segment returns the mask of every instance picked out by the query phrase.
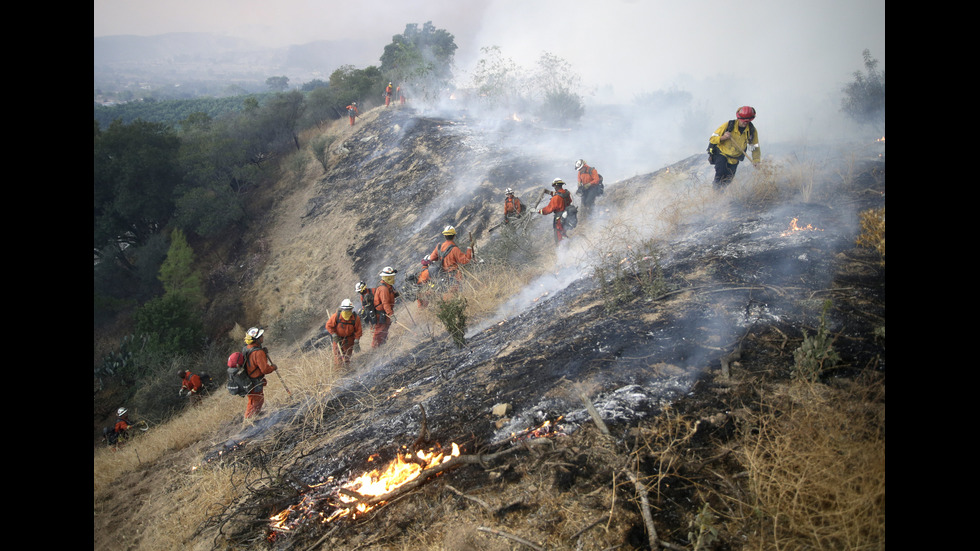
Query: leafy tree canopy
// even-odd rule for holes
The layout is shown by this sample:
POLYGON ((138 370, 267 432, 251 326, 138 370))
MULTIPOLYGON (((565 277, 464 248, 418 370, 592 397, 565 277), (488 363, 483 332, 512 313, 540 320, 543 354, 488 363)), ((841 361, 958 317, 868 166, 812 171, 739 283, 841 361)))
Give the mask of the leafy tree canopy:
POLYGON ((858 71, 854 72, 854 80, 843 88, 843 96, 841 104, 841 110, 858 123, 884 126, 885 102, 885 70, 877 71, 878 61, 872 57, 869 50, 865 49, 863 53, 865 72, 858 71))
POLYGON ((271 76, 266 79, 266 83, 272 90, 277 91, 284 91, 287 89, 289 80, 287 76, 271 76))
POLYGON ((429 21, 419 28, 418 24, 407 24, 404 33, 392 36, 392 42, 385 46, 381 59, 381 72, 391 81, 410 85, 413 89, 418 90, 424 95, 431 95, 446 87, 451 78, 455 52, 457 48, 453 35, 444 29, 438 29, 429 21))
POLYGON ((179 139, 166 125, 138 120, 127 126, 116 120, 103 132, 97 132, 94 149, 94 246, 97 251, 109 242, 119 240, 131 243, 142 243, 168 221, 174 210, 174 191, 182 179, 178 163, 179 139))

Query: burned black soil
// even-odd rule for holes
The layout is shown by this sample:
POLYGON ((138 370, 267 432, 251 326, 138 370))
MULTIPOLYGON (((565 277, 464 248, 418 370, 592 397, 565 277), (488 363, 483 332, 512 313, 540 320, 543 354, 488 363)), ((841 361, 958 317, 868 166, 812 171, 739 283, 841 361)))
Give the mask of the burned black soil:
MULTIPOLYGON (((756 409, 768 387, 790 381, 794 350, 826 320, 842 360, 822 375, 825 380, 884 374, 884 341, 871 336, 884 325, 885 270, 873 253, 854 246, 856 208, 794 203, 761 215, 738 206, 712 220, 701 220, 678 232, 687 238, 660 245, 656 256, 622 264, 615 277, 637 282, 657 268, 665 285, 654 295, 637 283, 615 298, 598 278, 581 278, 517 315, 467 335, 467 345, 459 349, 446 339, 434 339, 367 372, 353 375, 323 399, 322 418, 315 433, 286 429, 264 453, 293 458, 281 481, 255 512, 253 523, 310 499, 309 518, 280 531, 267 526, 235 530, 231 542, 268 538, 274 548, 303 548, 317 541, 334 548, 400 548, 413 530, 445 530, 456 514, 476 507, 472 495, 511 496, 484 508, 500 531, 525 535, 540 531, 537 541, 562 537, 574 548, 570 526, 556 527, 539 518, 537 528, 525 524, 538 514, 568 520, 551 510, 554 505, 520 497, 522 485, 547 485, 552 500, 577 503, 580 526, 609 514, 610 498, 626 510, 599 540, 604 545, 643 549, 649 540, 633 486, 622 482, 623 458, 633 457, 641 478, 657 475, 652 518, 662 540, 690 548, 690 525, 702 502, 724 509, 711 494, 738 491, 734 480, 744 469, 730 453, 739 430, 740 412, 756 409), (347 480, 414 447, 457 443, 465 454, 494 454, 517 445, 527 448, 490 464, 461 466, 424 485, 413 495, 376 510, 359 520, 320 524, 315 517, 336 510, 336 489, 347 480), (667 470, 655 450, 670 417, 687 421, 690 428, 667 470), (579 395, 583 388, 613 437, 605 442, 579 395), (528 446, 529 432, 548 422, 547 445, 528 446), (439 518, 419 513, 423 503, 442 503, 439 518), (496 404, 509 404, 509 413, 502 417, 490 413, 496 404), (590 498, 603 488, 615 488, 616 497, 590 498)), ((879 177, 868 191, 846 199, 866 208, 883 206, 884 179, 879 177)), ((713 549, 740 549, 735 535, 726 534, 713 549)), ((884 162, 867 167, 883 174, 884 162)))
MULTIPOLYGON (((457 347, 441 331, 400 354, 376 355, 370 366, 358 365, 330 391, 267 413, 244 431, 235 427, 166 461, 222 466, 245 488, 239 501, 219 504, 187 542, 201 549, 521 549, 648 549, 651 524, 667 547, 694 549, 698 535, 692 524, 706 505, 722 517, 711 550, 742 549, 747 535, 726 526, 766 528, 765 520, 744 521, 740 504, 752 502, 738 452, 740 439, 755 429, 750 422, 775 389, 791 381, 795 348, 825 324, 841 360, 820 375, 827 388, 853 380, 873 380, 883 391, 867 398, 884 403, 885 268, 877 253, 855 246, 859 211, 884 206, 884 159, 867 161, 854 181, 828 200, 808 202, 795 199, 762 206, 729 195, 677 224, 670 237, 649 240, 641 252, 612 249, 588 270, 575 243, 588 237, 588 224, 557 250, 555 268, 530 284, 534 298, 523 297, 467 331, 465 347, 457 347), (340 508, 341 485, 409 450, 452 447, 480 462, 463 462, 365 514, 322 522, 340 508), (642 483, 652 517, 643 519, 642 483)), ((492 148, 492 133, 535 133, 541 130, 500 124, 489 130, 463 117, 417 117, 409 110, 391 110, 344 134, 332 147, 330 168, 294 200, 299 205, 282 224, 296 234, 296 250, 325 265, 343 254, 352 274, 340 274, 334 287, 308 291, 326 272, 274 274, 288 252, 280 244, 233 278, 241 288, 262 289, 265 310, 286 309, 290 280, 303 281, 302 293, 327 295, 332 306, 356 279, 388 265, 411 266, 438 241, 447 219, 474 236, 485 251, 504 231, 489 231, 499 221, 501 190, 512 186, 531 203, 568 161, 492 148), (331 225, 322 243, 310 244, 304 231, 331 225)), ((113 514, 97 515, 97 526, 123 535, 135 501, 126 501, 125 487, 151 497, 151 481, 167 476, 169 463, 125 475, 120 490, 96 503, 113 514)), ((598 206, 615 212, 642 198, 659 179, 644 175, 611 184, 598 206)), ((668 168, 703 181, 706 164, 699 154, 668 168)), ((293 345, 323 348, 330 340, 308 336, 321 319, 297 329, 293 345)), ((535 235, 551 237, 545 217, 538 217, 535 235)))

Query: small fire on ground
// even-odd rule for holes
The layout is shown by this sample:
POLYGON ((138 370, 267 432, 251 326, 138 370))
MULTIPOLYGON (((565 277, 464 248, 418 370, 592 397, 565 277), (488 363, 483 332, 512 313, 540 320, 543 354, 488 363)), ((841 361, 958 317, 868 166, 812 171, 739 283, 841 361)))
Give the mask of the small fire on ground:
POLYGON ((787 236, 791 235, 795 232, 804 231, 823 231, 823 229, 817 228, 808 223, 804 226, 800 226, 798 223, 798 218, 794 217, 791 221, 788 229, 781 234, 781 236, 787 236))
POLYGON ((269 538, 274 538, 275 534, 289 532, 309 520, 316 519, 326 523, 345 517, 354 518, 375 508, 385 502, 368 505, 364 501, 386 495, 417 478, 425 468, 443 463, 461 454, 457 444, 453 443, 450 453, 445 453, 439 445, 424 451, 420 450, 414 453, 400 453, 384 468, 372 470, 337 488, 335 493, 328 490, 326 495, 315 490, 332 484, 332 479, 310 487, 310 491, 304 494, 300 502, 287 508, 270 518, 270 527, 273 531, 269 538))
MULTIPOLYGON (((353 519, 386 503, 382 500, 369 505, 365 502, 391 493, 419 477, 427 469, 445 463, 461 455, 460 448, 456 443, 452 443, 450 452, 446 454, 439 444, 425 451, 420 450, 414 453, 400 453, 383 468, 369 471, 343 485, 337 485, 332 477, 323 483, 311 485, 298 502, 269 518, 270 533, 267 539, 273 542, 281 534, 292 532, 307 522, 317 520, 324 524, 344 518, 353 519)), ((565 434, 558 422, 561 416, 553 423, 547 420, 540 426, 512 434, 510 441, 561 436, 565 434)), ((374 461, 377 456, 371 456, 368 461, 374 461)))

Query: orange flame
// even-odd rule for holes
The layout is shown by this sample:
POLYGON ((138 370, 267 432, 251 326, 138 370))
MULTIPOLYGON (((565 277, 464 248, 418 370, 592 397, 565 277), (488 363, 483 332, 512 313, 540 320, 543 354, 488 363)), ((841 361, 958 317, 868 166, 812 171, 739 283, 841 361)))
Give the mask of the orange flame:
MULTIPOLYGON (((460 450, 457 444, 453 442, 451 452, 447 454, 438 446, 425 451, 420 450, 414 454, 399 454, 385 468, 372 470, 352 480, 339 488, 365 498, 374 498, 385 495, 417 478, 425 468, 446 462, 460 455, 460 450)), ((337 508, 327 516, 320 512, 311 514, 320 500, 311 493, 305 494, 298 503, 289 507, 270 518, 270 528, 275 532, 289 532, 305 519, 318 515, 324 523, 347 516, 351 518, 369 511, 385 502, 381 501, 374 505, 369 505, 348 493, 343 493, 338 490, 335 502, 331 498, 331 504, 337 508)), ((332 482, 328 481, 321 484, 310 486, 311 490, 332 482)))
POLYGON ((511 438, 515 440, 523 439, 541 438, 562 435, 566 434, 562 430, 561 426, 557 424, 564 417, 560 415, 553 425, 550 420, 546 420, 543 424, 536 428, 527 429, 519 433, 511 433, 511 438))
POLYGON ((813 227, 811 224, 806 224, 808 225, 800 227, 797 223, 799 218, 795 217, 790 222, 789 229, 785 231, 780 235, 785 236, 791 235, 793 232, 800 231, 823 231, 822 229, 813 227))

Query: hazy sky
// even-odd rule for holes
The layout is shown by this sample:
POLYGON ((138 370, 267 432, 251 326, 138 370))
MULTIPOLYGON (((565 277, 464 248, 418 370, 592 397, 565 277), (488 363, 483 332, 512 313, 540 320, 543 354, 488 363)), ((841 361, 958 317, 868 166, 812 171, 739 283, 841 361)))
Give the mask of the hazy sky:
MULTIPOLYGON (((698 91, 697 96, 719 107, 726 117, 742 103, 757 107, 760 124, 800 125, 798 120, 773 121, 772 116, 798 105, 839 103, 840 87, 862 68, 862 51, 867 48, 885 66, 885 0, 764 0, 680 2, 676 0, 388 0, 361 3, 328 0, 94 0, 94 37, 125 34, 146 36, 171 32, 209 32, 256 39, 275 46, 349 38, 378 39, 377 57, 394 34, 402 33, 406 24, 431 22, 455 35, 458 75, 466 75, 484 46, 500 46, 503 55, 530 69, 544 51, 567 60, 586 86, 603 97, 627 102, 640 93, 675 88, 698 91)), ((820 116, 809 108, 807 121, 820 116)))

